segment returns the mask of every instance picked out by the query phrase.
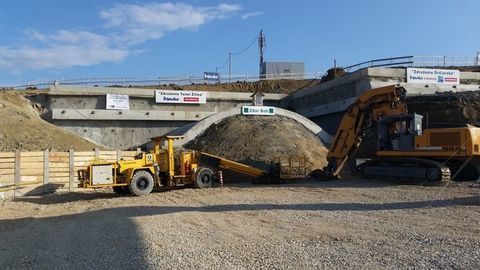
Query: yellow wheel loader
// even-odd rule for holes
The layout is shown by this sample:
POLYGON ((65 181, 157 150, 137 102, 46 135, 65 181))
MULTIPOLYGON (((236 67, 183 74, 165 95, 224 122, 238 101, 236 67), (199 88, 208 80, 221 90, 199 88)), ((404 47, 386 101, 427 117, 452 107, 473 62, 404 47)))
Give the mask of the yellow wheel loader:
POLYGON ((84 188, 100 188, 111 187, 117 194, 126 194, 130 193, 137 196, 149 194, 155 186, 171 187, 189 185, 194 185, 195 187, 202 188, 212 187, 216 178, 218 170, 231 170, 254 177, 265 180, 270 179, 279 178, 279 175, 272 175, 272 173, 209 154, 192 150, 175 151, 173 146, 176 139, 181 139, 181 136, 161 136, 153 139, 154 145, 153 150, 148 153, 144 152, 140 153, 134 160, 122 160, 115 162, 108 162, 98 159, 94 159, 87 164, 84 169, 78 171, 79 187, 84 188))

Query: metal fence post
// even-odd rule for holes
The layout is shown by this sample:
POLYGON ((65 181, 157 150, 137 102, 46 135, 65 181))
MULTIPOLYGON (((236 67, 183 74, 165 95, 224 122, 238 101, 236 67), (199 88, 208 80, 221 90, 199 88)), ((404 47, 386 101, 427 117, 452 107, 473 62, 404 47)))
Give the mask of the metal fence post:
POLYGON ((72 149, 73 150, 69 150, 69 189, 70 193, 73 189, 74 181, 74 150, 72 149))
POLYGON ((43 163, 44 161, 43 174, 43 193, 47 193, 49 191, 47 187, 47 186, 49 182, 49 151, 47 148, 44 152, 44 156, 43 163))
POLYGON ((17 195, 17 187, 19 186, 21 179, 21 155, 19 150, 16 150, 15 152, 15 156, 14 160, 15 164, 14 175, 14 197, 18 196, 17 195))

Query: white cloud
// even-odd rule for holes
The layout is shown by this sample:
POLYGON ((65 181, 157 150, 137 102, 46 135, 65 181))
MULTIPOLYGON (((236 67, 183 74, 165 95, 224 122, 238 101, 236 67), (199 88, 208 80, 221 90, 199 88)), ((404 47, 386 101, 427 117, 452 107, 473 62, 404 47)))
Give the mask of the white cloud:
POLYGON ((110 33, 106 35, 85 31, 62 29, 49 34, 41 32, 33 28, 22 31, 28 42, 20 46, 6 45, 0 44, 0 69, 17 72, 36 69, 61 69, 76 66, 86 66, 110 62, 119 62, 129 56, 142 52, 133 46, 147 41, 162 38, 166 33, 179 30, 195 30, 206 23, 215 20, 222 20, 238 14, 242 7, 237 4, 219 4, 215 6, 199 7, 188 4, 187 3, 165 3, 131 4, 118 4, 111 8, 101 11, 99 15, 104 21, 104 25, 110 33))
POLYGON ((252 17, 259 16, 263 15, 265 13, 263 12, 252 12, 248 13, 242 14, 241 18, 245 20, 246 19, 248 19, 252 17))
POLYGON ((237 4, 220 4, 217 6, 218 10, 219 10, 223 12, 230 12, 239 11, 241 10, 241 6, 237 4))
POLYGON ((126 43, 130 45, 142 43, 148 40, 162 38, 168 31, 185 30, 195 30, 200 26, 210 21, 228 18, 232 14, 241 10, 240 5, 234 4, 220 4, 216 6, 208 7, 196 7, 188 4, 178 3, 151 3, 142 5, 126 4, 117 5, 110 9, 102 11, 99 15, 106 21, 105 26, 108 28, 115 28, 124 29, 115 35, 116 39, 122 43, 126 43))
POLYGON ((84 31, 79 31, 59 30, 53 34, 47 35, 39 32, 33 29, 29 29, 26 33, 28 38, 35 41, 35 45, 27 45, 19 47, 5 46, 0 46, 0 68, 17 72, 23 70, 48 69, 56 69, 67 68, 75 66, 86 66, 108 62, 117 62, 122 60, 130 54, 128 50, 114 47, 107 37, 84 31))
POLYGON ((39 41, 43 41, 47 38, 46 35, 43 34, 35 29, 31 28, 24 30, 23 33, 23 34, 29 38, 29 39, 39 41))

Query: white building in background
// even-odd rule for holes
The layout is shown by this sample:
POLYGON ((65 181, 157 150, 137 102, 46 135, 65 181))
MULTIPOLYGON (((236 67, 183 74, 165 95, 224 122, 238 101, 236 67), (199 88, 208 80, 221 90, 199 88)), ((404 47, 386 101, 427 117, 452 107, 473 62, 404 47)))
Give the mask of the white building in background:
POLYGON ((266 61, 268 62, 263 62, 260 66, 260 78, 271 79, 300 79, 304 78, 305 74, 305 62, 270 62, 266 61))

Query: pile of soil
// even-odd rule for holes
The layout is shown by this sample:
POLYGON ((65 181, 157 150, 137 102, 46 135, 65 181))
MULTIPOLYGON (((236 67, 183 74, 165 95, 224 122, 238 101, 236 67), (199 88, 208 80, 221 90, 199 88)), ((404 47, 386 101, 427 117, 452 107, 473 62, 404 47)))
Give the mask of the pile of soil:
POLYGON ((186 148, 197 150, 209 153, 266 170, 269 168, 271 162, 275 157, 304 156, 308 162, 307 167, 309 171, 323 168, 326 164, 325 158, 328 151, 319 138, 301 124, 289 118, 281 116, 249 116, 237 115, 225 119, 217 124, 211 126, 203 133, 187 144, 186 148))
MULTIPOLYGON (((298 90, 315 86, 320 84, 320 80, 314 79, 307 79, 303 80, 265 80, 253 82, 243 82, 241 81, 229 83, 205 84, 179 85, 171 84, 167 85, 147 86, 141 87, 139 88, 156 89, 190 90, 213 91, 240 92, 253 92, 260 91, 266 93, 292 93, 298 90)), ((139 86, 131 86, 137 88, 139 86)))
POLYGON ((28 151, 39 151, 47 149, 54 151, 66 151, 70 149, 81 151, 91 150, 95 148, 95 144, 63 129, 47 122, 40 118, 39 113, 40 108, 24 97, 21 93, 13 91, 0 91, 0 151, 13 151, 17 150, 28 151))
POLYGON ((323 75, 321 79, 321 83, 322 83, 338 78, 342 77, 348 74, 346 72, 343 68, 339 67, 337 68, 332 68, 328 70, 324 76, 323 75))

